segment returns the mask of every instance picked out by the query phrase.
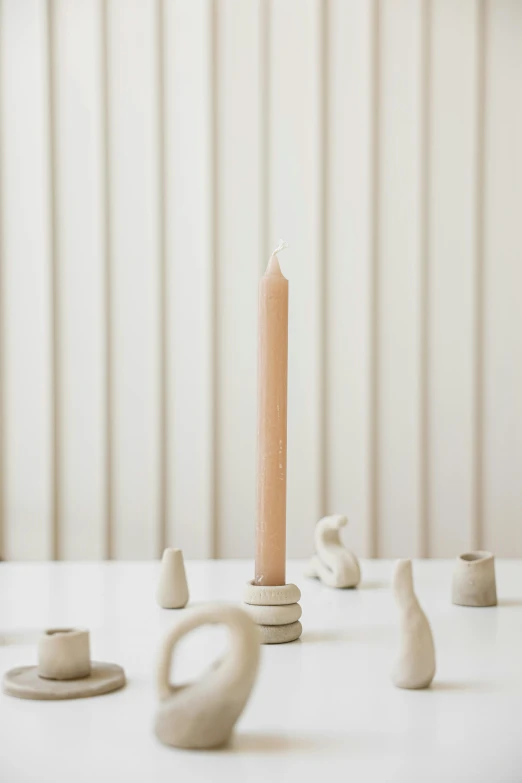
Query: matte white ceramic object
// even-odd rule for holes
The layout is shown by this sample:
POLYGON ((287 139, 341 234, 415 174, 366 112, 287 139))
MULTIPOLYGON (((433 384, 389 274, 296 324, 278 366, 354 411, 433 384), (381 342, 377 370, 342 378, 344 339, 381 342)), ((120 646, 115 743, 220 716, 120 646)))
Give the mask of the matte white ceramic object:
POLYGON ((301 606, 297 603, 287 605, 271 606, 250 605, 245 603, 244 608, 255 623, 259 625, 287 625, 298 621, 302 614, 301 606))
POLYGON ((38 643, 38 666, 15 667, 5 674, 3 680, 3 689, 6 694, 20 698, 40 700, 58 700, 80 698, 105 694, 125 686, 125 675, 122 667, 111 663, 90 662, 89 632, 84 629, 70 629, 50 629, 44 632, 38 643))
POLYGON ((408 689, 420 689, 429 687, 434 677, 436 668, 434 643, 430 625, 416 597, 413 586, 412 564, 411 560, 397 560, 393 576, 393 591, 395 599, 400 611, 400 642, 399 653, 392 674, 392 680, 397 687, 408 689))
POLYGON ((326 585, 335 588, 353 588, 359 584, 361 576, 359 561, 356 556, 345 547, 340 538, 340 531, 347 523, 347 517, 340 515, 332 515, 323 518, 317 523, 314 534, 314 540, 316 553, 309 563, 305 575, 314 578, 318 578, 326 585))
POLYGON ((84 678, 91 673, 89 631, 84 629, 49 629, 42 634, 38 643, 38 675, 43 678, 57 680, 67 680, 84 678))
POLYGON ((269 586, 255 585, 253 580, 246 584, 243 595, 243 599, 246 604, 262 606, 273 606, 288 605, 297 603, 301 597, 301 593, 298 587, 294 584, 287 584, 279 586, 269 586))
POLYGON ((181 616, 176 624, 163 640, 160 650, 156 677, 159 700, 155 721, 155 733, 162 743, 180 748, 203 749, 218 747, 226 743, 249 697, 257 675, 260 653, 260 637, 259 630, 244 610, 232 606, 217 604, 207 604, 189 610, 181 616), (169 676, 174 648, 182 638, 195 629, 206 624, 223 624, 230 632, 229 647, 223 658, 215 664, 197 681, 183 685, 171 684, 169 676))
POLYGON ((497 599, 494 557, 489 551, 475 551, 460 555, 457 559, 453 575, 452 596, 452 602, 457 605, 473 607, 488 607, 497 605, 497 599))
POLYGON ((246 584, 243 595, 246 610, 260 629, 261 635, 261 644, 278 644, 296 641, 302 635, 302 626, 299 621, 302 611, 298 602, 301 596, 299 588, 294 584, 287 584, 279 586, 269 586, 255 585, 253 580, 246 584))
POLYGON ((3 685, 4 694, 20 698, 35 700, 62 700, 92 697, 109 693, 122 688, 126 684, 125 674, 123 668, 117 664, 92 662, 90 675, 81 679, 59 680, 46 679, 39 676, 36 666, 17 667, 4 674, 3 685))
POLYGON ((156 601, 162 608, 169 609, 177 609, 185 607, 189 599, 189 593, 185 570, 182 550, 173 548, 166 548, 163 553, 161 564, 159 577, 156 594, 156 601))
POLYGON ((302 631, 302 627, 301 622, 297 621, 289 624, 271 625, 258 625, 261 633, 261 644, 279 644, 292 642, 300 638, 302 631))

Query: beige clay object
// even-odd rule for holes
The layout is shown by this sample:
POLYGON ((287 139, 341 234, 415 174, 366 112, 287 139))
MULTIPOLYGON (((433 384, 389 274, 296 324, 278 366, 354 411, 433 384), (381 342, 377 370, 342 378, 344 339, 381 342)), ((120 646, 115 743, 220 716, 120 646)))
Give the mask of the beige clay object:
POLYGON ((155 733, 162 743, 180 748, 203 749, 218 747, 226 743, 249 697, 257 675, 260 653, 260 636, 256 625, 241 608, 218 604, 208 604, 186 611, 162 642, 156 676, 159 701, 155 722, 155 733), (196 682, 183 685, 174 685, 168 680, 174 648, 182 638, 195 629, 208 624, 223 624, 230 632, 229 647, 223 658, 216 663, 196 682))
POLYGON ((7 695, 25 699, 42 700, 60 700, 92 697, 112 692, 123 687, 126 681, 124 671, 118 664, 91 662, 91 674, 85 678, 73 680, 51 680, 40 677, 35 666, 17 667, 4 674, 3 689, 7 695))
POLYGON ((316 553, 309 563, 305 575, 312 578, 318 578, 329 587, 338 588, 350 588, 355 587, 359 584, 361 576, 359 563, 357 557, 345 547, 340 538, 340 531, 347 523, 347 517, 340 515, 332 515, 323 518, 318 522, 315 529, 314 538, 316 553))
POLYGON ((262 644, 281 644, 295 641, 300 638, 302 631, 302 627, 301 622, 297 621, 289 624, 269 625, 258 625, 261 633, 261 640, 262 644))
POLYGON ((268 586, 256 585, 251 581, 246 584, 243 595, 243 599, 246 604, 261 606, 274 606, 289 605, 297 603, 301 597, 301 593, 298 587, 293 584, 287 584, 279 586, 268 586))
POLYGON ((287 625, 298 621, 302 614, 301 606, 297 603, 277 606, 265 606, 244 604, 244 608, 255 623, 259 625, 287 625))
POLYGON ((188 602, 189 598, 189 593, 185 570, 182 550, 173 548, 166 548, 163 553, 159 577, 156 594, 156 601, 162 608, 169 609, 175 609, 184 608, 188 602))
POLYGON ((427 688, 432 682, 436 668, 434 643, 430 626, 414 592, 411 560, 399 560, 396 564, 393 577, 393 591, 395 599, 400 611, 400 644, 399 653, 392 674, 392 680, 397 687, 408 689, 418 689, 427 688))
POLYGON ((90 662, 89 632, 84 629, 51 629, 44 632, 38 643, 38 666, 15 667, 5 674, 3 680, 3 689, 6 694, 20 698, 39 700, 59 700, 81 698, 105 694, 125 686, 125 674, 121 666, 111 663, 90 662))
POLYGON ((453 576, 452 595, 452 602, 457 605, 473 607, 488 607, 497 605, 497 599, 494 557, 490 552, 482 551, 476 551, 460 555, 457 559, 453 576))
POLYGON ((301 596, 299 588, 292 583, 278 586, 269 586, 255 585, 252 580, 245 585, 243 596, 246 609, 252 618, 259 626, 261 633, 261 643, 266 644, 279 644, 295 641, 301 636, 302 626, 299 620, 302 613, 298 602, 301 596))
POLYGON ((43 678, 54 680, 64 680, 79 679, 89 676, 91 669, 89 631, 84 629, 49 629, 42 634, 38 642, 38 675, 43 678))

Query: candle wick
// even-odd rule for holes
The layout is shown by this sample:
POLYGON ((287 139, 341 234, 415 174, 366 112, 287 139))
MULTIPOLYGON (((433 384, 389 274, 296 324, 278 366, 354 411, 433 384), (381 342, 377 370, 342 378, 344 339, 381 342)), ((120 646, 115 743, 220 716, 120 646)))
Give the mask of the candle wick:
POLYGON ((278 245, 274 250, 272 254, 273 255, 275 255, 285 249, 289 247, 288 242, 287 244, 284 240, 280 240, 278 245))

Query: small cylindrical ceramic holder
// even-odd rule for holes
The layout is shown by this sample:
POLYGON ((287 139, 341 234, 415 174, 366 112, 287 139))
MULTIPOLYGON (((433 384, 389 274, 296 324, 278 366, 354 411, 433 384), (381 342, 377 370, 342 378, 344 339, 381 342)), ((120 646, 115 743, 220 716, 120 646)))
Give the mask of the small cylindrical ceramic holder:
POLYGON ((40 638, 38 645, 38 675, 43 678, 54 680, 73 680, 90 676, 91 670, 89 630, 70 628, 72 629, 47 629, 40 638))
POLYGON ((302 627, 299 621, 302 612, 298 602, 301 596, 299 588, 293 584, 288 584, 280 586, 265 586, 255 585, 252 580, 246 584, 243 597, 245 608, 260 630, 261 634, 261 644, 277 644, 291 642, 299 638, 302 632, 302 627))
POLYGON ((463 554, 457 558, 453 576, 452 595, 452 602, 457 605, 475 607, 488 607, 497 605, 496 580, 495 575, 494 556, 488 551, 476 551, 463 554))

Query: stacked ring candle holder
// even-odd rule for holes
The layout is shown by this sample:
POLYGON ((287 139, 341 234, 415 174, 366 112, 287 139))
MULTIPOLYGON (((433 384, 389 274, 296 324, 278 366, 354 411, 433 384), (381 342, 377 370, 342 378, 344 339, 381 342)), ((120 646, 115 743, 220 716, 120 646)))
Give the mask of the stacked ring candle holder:
POLYGON ((254 584, 254 581, 249 581, 245 587, 243 598, 245 608, 255 623, 259 626, 261 633, 261 643, 266 644, 277 644, 295 641, 301 636, 302 630, 300 619, 302 612, 299 602, 301 595, 299 588, 294 584, 287 584, 279 586, 263 586, 254 584))

